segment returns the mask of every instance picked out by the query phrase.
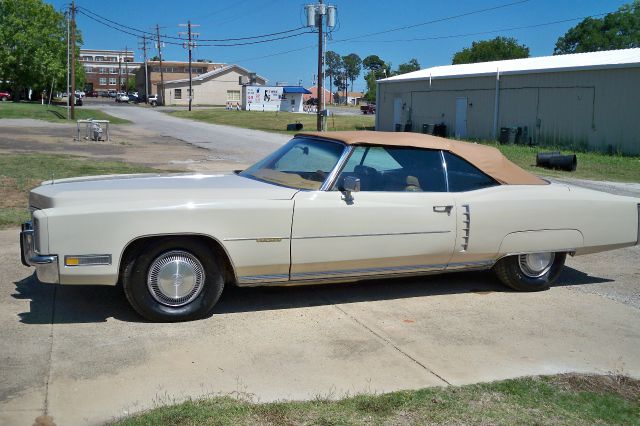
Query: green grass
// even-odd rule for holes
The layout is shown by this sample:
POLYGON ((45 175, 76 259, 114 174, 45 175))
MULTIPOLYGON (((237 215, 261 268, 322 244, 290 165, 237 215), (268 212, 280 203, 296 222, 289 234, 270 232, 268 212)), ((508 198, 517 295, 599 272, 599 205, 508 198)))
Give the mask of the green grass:
POLYGON ((518 145, 502 145, 495 143, 485 143, 497 148, 510 160, 521 167, 535 174, 563 178, 572 178, 629 182, 640 182, 640 157, 613 155, 595 152, 577 152, 549 147, 533 147, 518 145), (548 152, 551 151, 559 151, 564 154, 577 154, 577 168, 575 172, 570 172, 541 168, 535 166, 537 152, 548 152))
POLYGON ((640 382, 620 376, 594 376, 561 375, 554 376, 523 378, 490 383, 456 387, 432 388, 375 395, 358 395, 338 400, 319 398, 309 401, 280 402, 257 404, 245 398, 220 397, 192 400, 180 404, 161 407, 117 421, 114 425, 281 425, 288 425, 435 424, 536 424, 541 425, 562 424, 579 425, 602 424, 638 424, 640 420, 640 382))
MULTIPOLYGON (((0 102, 0 119, 7 118, 20 119, 27 118, 47 121, 50 122, 66 122, 67 112, 65 107, 53 105, 42 105, 39 103, 29 103, 23 102, 19 103, 11 102, 0 102)), ((132 123, 128 120, 118 118, 97 110, 87 109, 84 107, 75 107, 75 119, 88 119, 90 118, 102 120, 108 120, 113 124, 121 124, 132 123)))
POLYGON ((118 162, 103 162, 65 155, 41 154, 0 154, 0 228, 18 225, 27 218, 28 200, 28 191, 44 180, 90 175, 139 173, 150 172, 158 172, 154 169, 118 162))
MULTIPOLYGON (((536 153, 543 151, 560 151, 564 154, 574 153, 573 151, 563 150, 550 147, 533 147, 518 145, 502 145, 492 142, 480 142, 489 145, 494 146, 501 150, 506 157, 523 168, 539 175, 563 178, 572 178, 629 182, 640 182, 640 157, 613 155, 595 152, 577 152, 578 166, 576 172, 568 172, 539 168, 535 166, 536 153)), ((166 112, 174 116, 212 123, 289 134, 294 134, 294 131, 286 132, 286 124, 298 121, 304 125, 304 131, 316 130, 316 116, 312 114, 299 114, 283 112, 229 111, 222 109, 211 109, 207 110, 181 111, 166 112)), ((346 115, 336 116, 327 118, 327 127, 328 131, 339 130, 357 130, 372 129, 374 125, 374 117, 369 115, 350 116, 346 115)))
MULTIPOLYGON (((304 126, 303 131, 316 131, 316 114, 310 114, 283 112, 229 111, 221 108, 214 109, 187 111, 171 111, 167 113, 173 116, 212 123, 289 134, 295 134, 295 131, 286 131, 287 124, 299 122, 304 126)), ((327 118, 327 130, 331 131, 338 130, 373 130, 374 124, 374 117, 370 115, 338 115, 327 118)))

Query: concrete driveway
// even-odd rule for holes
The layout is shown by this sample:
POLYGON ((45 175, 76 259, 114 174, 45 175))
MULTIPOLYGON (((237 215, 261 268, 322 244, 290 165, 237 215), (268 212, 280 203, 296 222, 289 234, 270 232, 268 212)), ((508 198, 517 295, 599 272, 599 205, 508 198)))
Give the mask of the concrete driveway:
POLYGON ((461 273, 415 279, 373 281, 356 284, 284 288, 226 289, 213 315, 205 320, 179 324, 152 324, 141 320, 130 308, 118 288, 96 286, 53 286, 36 283, 31 269, 19 265, 18 230, 0 231, 0 375, 0 424, 31 424, 37 415, 48 413, 58 425, 98 424, 115 417, 163 403, 210 394, 245 394, 259 401, 343 396, 349 394, 479 382, 533 374, 548 374, 571 371, 604 373, 612 371, 640 377, 640 346, 639 247, 571 259, 556 288, 540 293, 514 293, 500 286, 490 273, 461 273))

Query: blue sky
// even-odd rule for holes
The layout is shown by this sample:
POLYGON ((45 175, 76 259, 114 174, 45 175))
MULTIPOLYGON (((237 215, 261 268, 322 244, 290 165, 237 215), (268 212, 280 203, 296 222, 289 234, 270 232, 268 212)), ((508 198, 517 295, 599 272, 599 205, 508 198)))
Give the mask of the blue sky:
MULTIPOLYGON (((338 7, 338 22, 327 48, 343 55, 355 52, 362 58, 375 53, 394 67, 415 57, 423 68, 449 64, 454 53, 476 40, 490 39, 499 35, 513 37, 530 48, 532 56, 551 55, 557 39, 580 20, 544 26, 504 31, 511 28, 541 24, 613 11, 629 1, 613 0, 470 0, 465 1, 447 0, 336 0, 327 2, 338 7), (515 4, 489 11, 422 25, 415 25, 502 5, 515 4), (415 27, 346 41, 341 40, 406 26, 415 27), (486 34, 466 35, 496 30, 501 30, 486 34)), ((199 26, 200 39, 223 39, 267 34, 297 28, 304 24, 303 6, 306 2, 298 0, 225 0, 207 1, 185 0, 180 1, 158 0, 148 1, 115 0, 103 1, 77 0, 76 4, 100 16, 133 28, 149 31, 158 23, 162 34, 175 37, 184 30, 177 25, 189 21, 199 26)), ((317 71, 317 34, 304 34, 300 36, 263 44, 231 47, 196 47, 193 58, 209 59, 216 62, 237 63, 267 78, 271 84, 281 80, 296 85, 300 79, 308 87, 317 71), (303 49, 284 54, 279 53, 297 49, 303 49)), ((140 39, 107 27, 79 14, 78 25, 83 35, 85 48, 113 50, 136 47, 140 39)), ((163 50, 163 60, 188 60, 187 51, 180 46, 166 44, 163 50)), ((69 0, 48 0, 60 11, 69 4, 69 0)), ((356 91, 364 89, 364 81, 361 77, 355 84, 356 91)), ((141 60, 142 52, 135 48, 136 60, 141 60)))

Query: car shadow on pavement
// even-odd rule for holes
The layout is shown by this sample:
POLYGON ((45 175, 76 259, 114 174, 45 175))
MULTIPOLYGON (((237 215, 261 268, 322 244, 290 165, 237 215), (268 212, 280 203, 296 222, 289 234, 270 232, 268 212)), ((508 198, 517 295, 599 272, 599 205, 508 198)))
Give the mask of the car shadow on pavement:
POLYGON ((86 323, 105 322, 110 318, 131 322, 145 322, 142 318, 134 312, 128 303, 121 289, 113 286, 91 285, 56 285, 39 283, 34 274, 15 283, 16 287, 15 292, 12 296, 17 299, 23 299, 30 300, 30 311, 17 314, 21 322, 27 324, 49 324, 86 323))
MULTIPOLYGON (((250 288, 230 287, 226 288, 220 301, 216 306, 214 313, 233 313, 249 311, 271 310, 375 301, 471 293, 481 296, 496 292, 516 292, 502 285, 491 271, 480 271, 478 272, 462 272, 419 277, 361 281, 352 283, 283 287, 258 287, 250 288)), ((554 287, 559 287, 609 282, 613 280, 589 275, 566 266, 554 287)))
MULTIPOLYGON (((219 314, 284 309, 364 302, 471 293, 481 296, 496 292, 511 292, 510 288, 504 287, 490 271, 445 274, 421 277, 371 280, 349 283, 303 286, 242 288, 228 285, 212 314, 219 314)), ((113 286, 89 285, 52 285, 39 283, 34 274, 15 283, 16 289, 13 298, 30 300, 30 311, 17 314, 23 324, 60 324, 105 322, 110 318, 128 322, 146 322, 129 305, 121 289, 113 286)), ((613 280, 590 275, 566 266, 556 287, 605 283, 613 280)))

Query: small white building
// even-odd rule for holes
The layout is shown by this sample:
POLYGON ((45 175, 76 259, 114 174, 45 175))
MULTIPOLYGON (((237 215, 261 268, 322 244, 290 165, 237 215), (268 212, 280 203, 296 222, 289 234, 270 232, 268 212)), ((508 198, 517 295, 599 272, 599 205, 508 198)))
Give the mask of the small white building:
POLYGON ((298 112, 304 112, 304 105, 303 96, 312 93, 303 87, 299 86, 248 86, 243 86, 243 101, 244 109, 252 111, 275 111, 298 112))
MULTIPOLYGON (((192 78, 192 85, 193 93, 192 104, 201 105, 213 105, 242 104, 242 86, 240 83, 240 78, 249 78, 251 73, 250 71, 238 65, 229 65, 221 68, 213 70, 192 78)), ((165 82, 166 105, 188 105, 189 101, 189 78, 174 80, 165 82)), ((256 84, 264 84, 268 81, 260 76, 255 76, 256 84)))

